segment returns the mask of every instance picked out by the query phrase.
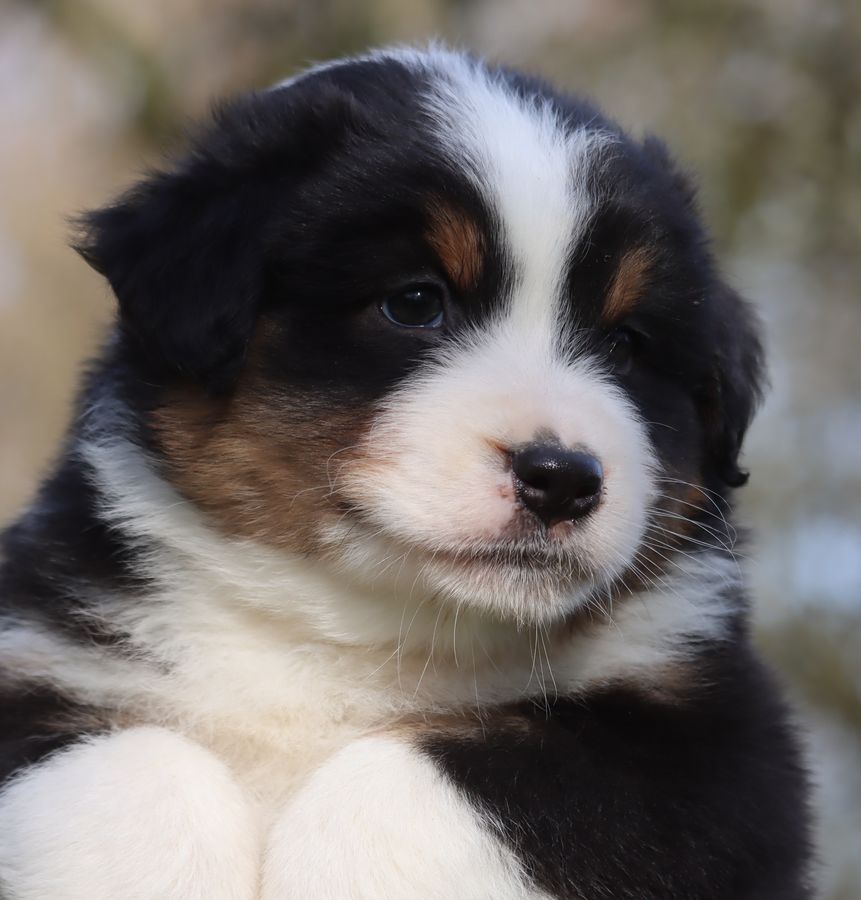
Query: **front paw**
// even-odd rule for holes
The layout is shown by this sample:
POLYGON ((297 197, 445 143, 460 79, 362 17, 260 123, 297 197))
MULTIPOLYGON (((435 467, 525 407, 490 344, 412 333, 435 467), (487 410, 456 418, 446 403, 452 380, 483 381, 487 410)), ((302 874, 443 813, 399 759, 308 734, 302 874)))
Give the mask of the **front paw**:
POLYGON ((185 738, 160 728, 137 728, 79 743, 32 768, 0 794, 0 883, 4 900, 255 900, 259 883, 259 843, 253 813, 225 766, 210 753, 185 738))
POLYGON ((536 900, 544 895, 529 884, 515 855, 499 841, 491 825, 421 752, 400 739, 369 736, 346 747, 315 772, 278 819, 269 836, 265 853, 262 900, 473 900, 536 900))

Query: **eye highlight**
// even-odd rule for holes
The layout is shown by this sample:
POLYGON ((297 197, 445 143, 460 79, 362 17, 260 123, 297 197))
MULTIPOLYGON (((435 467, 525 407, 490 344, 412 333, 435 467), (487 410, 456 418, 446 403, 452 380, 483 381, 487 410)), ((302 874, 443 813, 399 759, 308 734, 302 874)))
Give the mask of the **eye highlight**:
POLYGON ((440 286, 432 283, 421 283, 410 285, 386 298, 380 305, 380 310, 389 321, 400 327, 430 329, 441 327, 445 318, 445 310, 444 306, 445 292, 440 286))

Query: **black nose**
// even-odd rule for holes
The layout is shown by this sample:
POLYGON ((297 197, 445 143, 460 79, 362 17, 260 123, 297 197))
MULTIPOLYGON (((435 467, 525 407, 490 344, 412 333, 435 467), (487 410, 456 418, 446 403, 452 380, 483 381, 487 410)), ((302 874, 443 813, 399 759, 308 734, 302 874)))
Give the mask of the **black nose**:
POLYGON ((592 511, 599 504, 604 472, 599 461, 588 453, 568 449, 550 444, 536 443, 517 449, 512 455, 512 468, 516 481, 517 495, 522 504, 544 522, 548 527, 559 522, 577 519, 592 511))

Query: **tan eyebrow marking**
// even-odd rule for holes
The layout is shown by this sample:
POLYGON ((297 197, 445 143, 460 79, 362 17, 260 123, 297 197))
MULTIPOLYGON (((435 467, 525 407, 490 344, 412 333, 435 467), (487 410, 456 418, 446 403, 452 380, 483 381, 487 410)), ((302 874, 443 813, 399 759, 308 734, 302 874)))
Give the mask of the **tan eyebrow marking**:
POLYGON ((432 206, 429 211, 430 227, 426 237, 435 251, 453 284, 461 290, 467 290, 476 286, 483 265, 485 249, 483 236, 476 222, 468 215, 445 202, 441 202, 432 206))
POLYGON ((605 322, 616 321, 631 312, 647 287, 655 259, 654 249, 648 246, 639 246, 627 252, 620 261, 606 294, 602 316, 605 322))

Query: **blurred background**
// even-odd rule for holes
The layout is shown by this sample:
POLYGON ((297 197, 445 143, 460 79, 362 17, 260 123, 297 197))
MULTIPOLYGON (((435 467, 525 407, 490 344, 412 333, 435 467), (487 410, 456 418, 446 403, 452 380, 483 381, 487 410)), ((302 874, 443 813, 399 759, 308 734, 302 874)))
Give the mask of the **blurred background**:
POLYGON ((753 476, 743 495, 741 514, 755 531, 742 556, 756 589, 758 639, 795 697, 809 733, 810 757, 818 787, 821 896, 826 900, 861 899, 861 362, 861 4, 856 0, 558 0, 242 0, 0 0, 0 524, 9 520, 29 496, 55 450, 82 362, 95 349, 113 310, 107 287, 66 247, 69 214, 102 203, 181 140, 184 123, 205 113, 212 98, 273 83, 307 64, 384 42, 423 41, 436 36, 591 95, 629 130, 662 134, 701 183, 701 202, 732 283, 758 304, 768 329, 772 390, 749 438, 746 460, 753 476))

